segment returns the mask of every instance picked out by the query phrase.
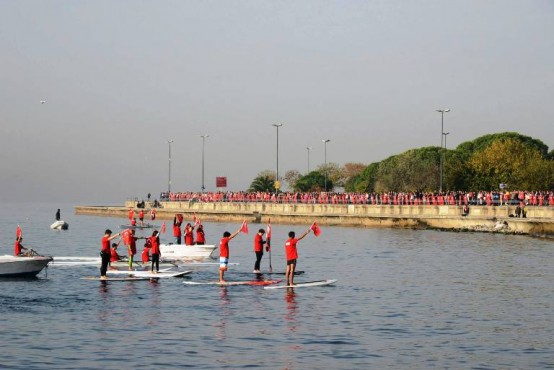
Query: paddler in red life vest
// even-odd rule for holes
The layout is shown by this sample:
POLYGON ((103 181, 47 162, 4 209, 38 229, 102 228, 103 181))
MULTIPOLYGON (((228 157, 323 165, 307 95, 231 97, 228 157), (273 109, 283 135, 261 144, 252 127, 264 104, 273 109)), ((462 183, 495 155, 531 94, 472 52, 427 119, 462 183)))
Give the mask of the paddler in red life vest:
POLYGON ((159 231, 155 230, 150 238, 151 250, 151 270, 154 274, 159 272, 159 270, 160 248, 159 247, 160 242, 159 237, 159 231), (154 267, 156 267, 156 271, 154 271, 154 267))
POLYGON ((156 217, 156 213, 155 209, 151 209, 150 214, 151 220, 154 221, 156 217))
POLYGON ((136 226, 136 218, 133 218, 131 221, 131 226, 134 226, 132 227, 136 226))
POLYGON ((174 216, 173 225, 173 234, 175 238, 175 244, 181 244, 181 241, 182 233, 180 228, 181 224, 180 218, 177 217, 177 215, 174 216))
POLYGON ((308 234, 309 234, 312 228, 308 228, 299 238, 295 238, 295 231, 290 231, 288 235, 289 237, 285 244, 285 249, 287 264, 285 276, 286 278, 286 285, 290 286, 294 285, 294 274, 297 262, 298 255, 297 250, 297 243, 302 239, 308 234))
POLYGON ((139 211, 139 216, 140 226, 144 226, 144 211, 141 209, 140 213, 139 211))
POLYGON ((193 234, 194 228, 190 223, 187 223, 186 227, 185 225, 185 244, 188 245, 193 245, 194 243, 194 238, 193 234))
POLYGON ((112 231, 110 229, 106 229, 104 235, 102 239, 102 245, 100 254, 101 258, 100 279, 104 280, 107 279, 106 273, 110 260, 111 256, 110 243, 111 240, 120 235, 120 233, 115 233, 117 234, 112 235, 112 231))
POLYGON ((258 233, 256 233, 254 240, 254 251, 256 256, 256 260, 253 273, 261 273, 260 268, 261 260, 263 256, 263 249, 264 245, 266 242, 263 238, 264 233, 265 235, 265 230, 263 229, 259 229, 258 233))
POLYGON ((204 245, 205 243, 205 236, 202 223, 197 227, 197 233, 196 244, 199 245, 204 245))
POLYGON ((136 247, 136 241, 139 239, 143 239, 145 238, 135 236, 135 230, 131 228, 129 238, 128 252, 129 266, 129 270, 132 270, 134 260, 134 256, 135 256, 137 252, 136 247))
POLYGON ((22 236, 17 236, 14 245, 14 255, 17 256, 23 256, 27 254, 22 252, 24 250, 29 250, 26 248, 21 244, 22 240, 22 236))
POLYGON ((117 253, 117 248, 119 244, 119 242, 117 243, 112 243, 112 245, 110 251, 110 268, 116 268, 111 266, 111 263, 117 262, 122 260, 121 256, 117 253))
POLYGON ((147 237, 144 246, 144 248, 141 255, 141 259, 143 263, 148 263, 150 260, 150 245, 151 247, 150 241, 147 237))
POLYGON ((227 231, 224 232, 223 237, 220 241, 220 259, 219 280, 220 284, 225 282, 224 278, 224 274, 227 269, 229 258, 229 241, 239 234, 242 228, 242 225, 239 230, 232 234, 227 231))

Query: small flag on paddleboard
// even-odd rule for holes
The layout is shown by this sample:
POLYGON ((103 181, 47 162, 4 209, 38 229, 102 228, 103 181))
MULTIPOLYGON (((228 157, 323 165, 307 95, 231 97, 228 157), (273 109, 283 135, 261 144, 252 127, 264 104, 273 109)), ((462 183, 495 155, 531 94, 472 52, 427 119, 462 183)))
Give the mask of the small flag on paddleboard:
POLYGON ((240 231, 246 234, 248 234, 248 227, 247 222, 248 221, 244 220, 240 231))
POLYGON ((166 233, 166 225, 165 221, 164 221, 161 226, 161 233, 164 234, 166 233))
POLYGON ((22 231, 20 225, 18 225, 16 229, 16 236, 17 238, 22 237, 22 231))
POLYGON ((271 232, 272 232, 270 220, 269 218, 267 228, 266 245, 266 251, 270 252, 269 251, 271 247, 271 232))
POLYGON ((313 231, 315 236, 317 237, 321 234, 321 230, 318 225, 317 225, 315 221, 311 226, 311 230, 313 231))

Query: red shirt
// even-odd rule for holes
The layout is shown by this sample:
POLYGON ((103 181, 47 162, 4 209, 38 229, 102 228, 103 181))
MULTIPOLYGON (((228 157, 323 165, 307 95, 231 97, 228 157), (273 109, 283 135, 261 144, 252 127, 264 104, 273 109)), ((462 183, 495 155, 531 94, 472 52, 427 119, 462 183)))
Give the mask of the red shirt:
POLYGON ((139 213, 139 219, 142 221, 144 218, 144 211, 141 210, 139 213))
POLYGON ((151 243, 152 252, 150 253, 155 254, 160 254, 159 244, 159 240, 157 236, 153 236, 149 238, 151 243))
POLYGON ((20 242, 17 239, 14 244, 14 255, 16 256, 21 254, 21 250, 22 251, 20 242))
POLYGON ((197 242, 198 244, 203 243, 201 244, 205 243, 205 235, 202 229, 197 229, 197 242))
POLYGON ((230 258, 229 257, 229 237, 223 237, 220 241, 220 257, 230 258))
POLYGON ((193 228, 191 227, 187 227, 185 230, 185 244, 188 245, 192 245, 194 244, 193 237, 193 228))
POLYGON ((138 239, 138 238, 134 236, 130 236, 130 245, 129 243, 130 254, 128 254, 132 256, 136 255, 136 242, 138 239))
POLYGON ((118 255, 116 250, 112 248, 110 252, 110 262, 115 262, 120 260, 119 256, 118 255))
POLYGON ((264 243, 263 236, 258 233, 255 235, 254 242, 254 251, 257 252, 263 252, 263 245, 264 243))
POLYGON ((182 233, 181 234, 180 224, 176 223, 178 224, 173 224, 173 236, 176 237, 181 237, 182 233))
POLYGON ((102 239, 102 243, 101 252, 108 253, 110 253, 110 243, 109 236, 104 236, 102 239))
POLYGON ((298 243, 298 239, 294 238, 290 238, 286 241, 285 246, 286 258, 287 262, 288 260, 297 259, 298 255, 296 245, 298 243))
POLYGON ((145 247, 142 252, 142 262, 145 263, 149 262, 149 248, 145 247))

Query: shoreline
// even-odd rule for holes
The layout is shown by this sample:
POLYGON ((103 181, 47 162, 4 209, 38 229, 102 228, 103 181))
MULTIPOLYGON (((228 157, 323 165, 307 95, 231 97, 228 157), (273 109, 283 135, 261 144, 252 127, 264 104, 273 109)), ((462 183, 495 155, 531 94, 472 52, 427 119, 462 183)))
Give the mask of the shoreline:
MULTIPOLYGON (((176 213, 180 213, 192 221, 194 215, 205 221, 220 222, 241 222, 246 219, 249 223, 267 223, 270 218, 272 223, 301 224, 310 224, 315 221, 320 225, 381 228, 429 229, 456 232, 483 232, 524 235, 554 239, 554 207, 528 207, 528 218, 509 217, 516 208, 512 206, 472 206, 469 215, 462 216, 462 206, 362 205, 344 204, 284 204, 262 203, 210 203, 188 202, 161 202, 161 208, 156 208, 156 220, 172 220, 176 213)), ((127 202, 122 206, 75 206, 75 215, 85 215, 127 218, 129 209, 139 210, 134 202, 127 202)), ((145 203, 145 222, 150 220, 149 213, 152 204, 145 203)))

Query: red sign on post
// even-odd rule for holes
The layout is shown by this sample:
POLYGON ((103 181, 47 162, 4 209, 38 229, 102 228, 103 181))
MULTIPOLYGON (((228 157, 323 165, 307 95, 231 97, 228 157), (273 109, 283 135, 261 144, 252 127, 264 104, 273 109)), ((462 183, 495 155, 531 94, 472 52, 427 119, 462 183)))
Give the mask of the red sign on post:
POLYGON ((223 188, 227 187, 227 177, 216 177, 216 187, 219 188, 223 188))

